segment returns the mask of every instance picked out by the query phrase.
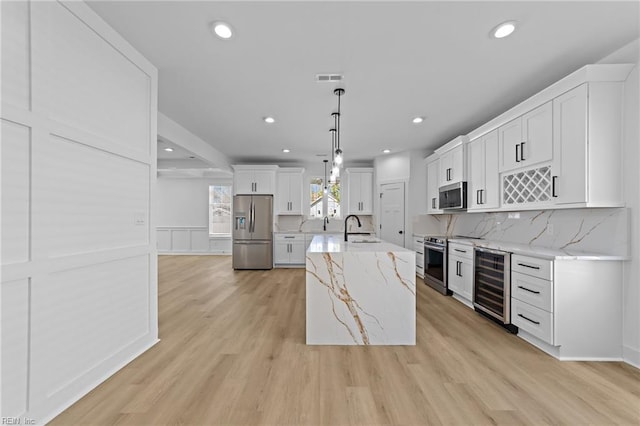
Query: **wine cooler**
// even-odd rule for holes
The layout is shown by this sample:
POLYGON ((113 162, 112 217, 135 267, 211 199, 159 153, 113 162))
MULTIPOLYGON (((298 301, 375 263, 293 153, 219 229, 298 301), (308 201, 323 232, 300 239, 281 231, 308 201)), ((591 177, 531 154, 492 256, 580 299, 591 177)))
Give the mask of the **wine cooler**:
POLYGON ((517 327, 511 325, 510 310, 511 295, 510 290, 510 259, 511 253, 495 250, 476 247, 474 251, 475 260, 473 303, 475 310, 496 321, 513 333, 517 333, 517 327))

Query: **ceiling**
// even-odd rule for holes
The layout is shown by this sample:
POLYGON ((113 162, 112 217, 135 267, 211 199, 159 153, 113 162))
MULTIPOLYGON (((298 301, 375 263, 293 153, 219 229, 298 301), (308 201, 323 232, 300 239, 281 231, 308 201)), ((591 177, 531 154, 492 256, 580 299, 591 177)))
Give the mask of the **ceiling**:
POLYGON ((479 2, 437 2, 287 1, 282 2, 92 1, 88 4, 159 69, 159 110, 228 156, 232 162, 300 162, 321 161, 317 155, 330 152, 331 113, 336 109, 337 97, 333 95, 334 83, 315 83, 315 74, 333 72, 344 74, 341 138, 346 161, 370 161, 388 147, 393 152, 415 149, 432 150, 456 136, 468 132, 585 64, 592 63, 639 37, 639 2, 479 2), (235 37, 225 41, 211 36, 209 23, 223 19, 235 29, 235 37), (504 39, 493 39, 489 34, 492 28, 507 19, 519 22, 517 32, 504 39), (410 123, 414 116, 427 117, 420 126, 410 123), (266 116, 275 116, 276 122, 268 126, 262 119, 266 116))

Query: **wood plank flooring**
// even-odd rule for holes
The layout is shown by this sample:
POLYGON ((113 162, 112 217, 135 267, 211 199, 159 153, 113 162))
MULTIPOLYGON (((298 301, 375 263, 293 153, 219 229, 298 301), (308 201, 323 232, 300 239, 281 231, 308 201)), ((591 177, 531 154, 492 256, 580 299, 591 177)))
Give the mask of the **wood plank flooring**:
POLYGON ((215 425, 347 425, 508 424, 640 424, 640 371, 624 363, 560 362, 505 331, 448 296, 444 297, 418 281, 417 308, 417 346, 402 347, 305 346, 305 277, 303 269, 278 269, 270 271, 232 271, 230 256, 161 256, 159 260, 159 320, 161 341, 53 420, 52 425, 215 425))

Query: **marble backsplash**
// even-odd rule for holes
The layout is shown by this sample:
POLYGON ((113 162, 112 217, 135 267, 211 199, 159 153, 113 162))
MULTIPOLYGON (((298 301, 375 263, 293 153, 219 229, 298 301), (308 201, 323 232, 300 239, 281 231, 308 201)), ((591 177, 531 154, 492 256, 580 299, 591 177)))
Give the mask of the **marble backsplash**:
POLYGON ((555 249, 580 252, 588 252, 624 256, 630 256, 629 226, 630 210, 625 208, 604 208, 600 209, 578 209, 508 212, 455 214, 432 216, 438 223, 440 234, 450 236, 457 235, 482 238, 489 240, 508 242, 555 249))
MULTIPOLYGON (((319 232, 323 231, 323 219, 311 219, 301 216, 283 216, 276 216, 274 231, 279 232, 319 232)), ((348 232, 368 232, 375 233, 375 228, 373 216, 358 216, 363 227, 358 228, 357 221, 353 218, 348 221, 348 232)), ((330 219, 327 225, 327 232, 344 232, 344 218, 342 219, 330 219)))

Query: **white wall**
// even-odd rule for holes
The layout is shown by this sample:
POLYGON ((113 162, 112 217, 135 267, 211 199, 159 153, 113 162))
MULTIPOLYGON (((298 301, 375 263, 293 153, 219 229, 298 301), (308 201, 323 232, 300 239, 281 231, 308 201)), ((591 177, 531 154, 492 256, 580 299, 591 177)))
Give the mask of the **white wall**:
POLYGON ((150 213, 155 206, 156 152, 157 70, 81 2, 2 2, 2 106, 1 119, 2 147, 1 177, 2 265, 1 289, 2 395, 2 417, 28 417, 43 424, 157 342, 157 263, 154 220, 150 213))
POLYGON ((638 165, 640 164, 640 115, 639 100, 640 96, 639 75, 639 62, 640 40, 636 40, 601 60, 600 63, 635 63, 636 66, 625 83, 624 110, 624 165, 624 195, 627 207, 630 208, 630 230, 631 260, 625 263, 624 270, 623 305, 623 356, 626 361, 640 368, 640 174, 638 165))
POLYGON ((209 185, 222 184, 232 185, 232 179, 192 178, 171 178, 159 176, 157 184, 157 191, 158 207, 156 212, 158 239, 158 249, 161 254, 195 253, 202 254, 208 253, 227 254, 231 253, 231 237, 219 238, 210 238, 208 229, 209 185))

